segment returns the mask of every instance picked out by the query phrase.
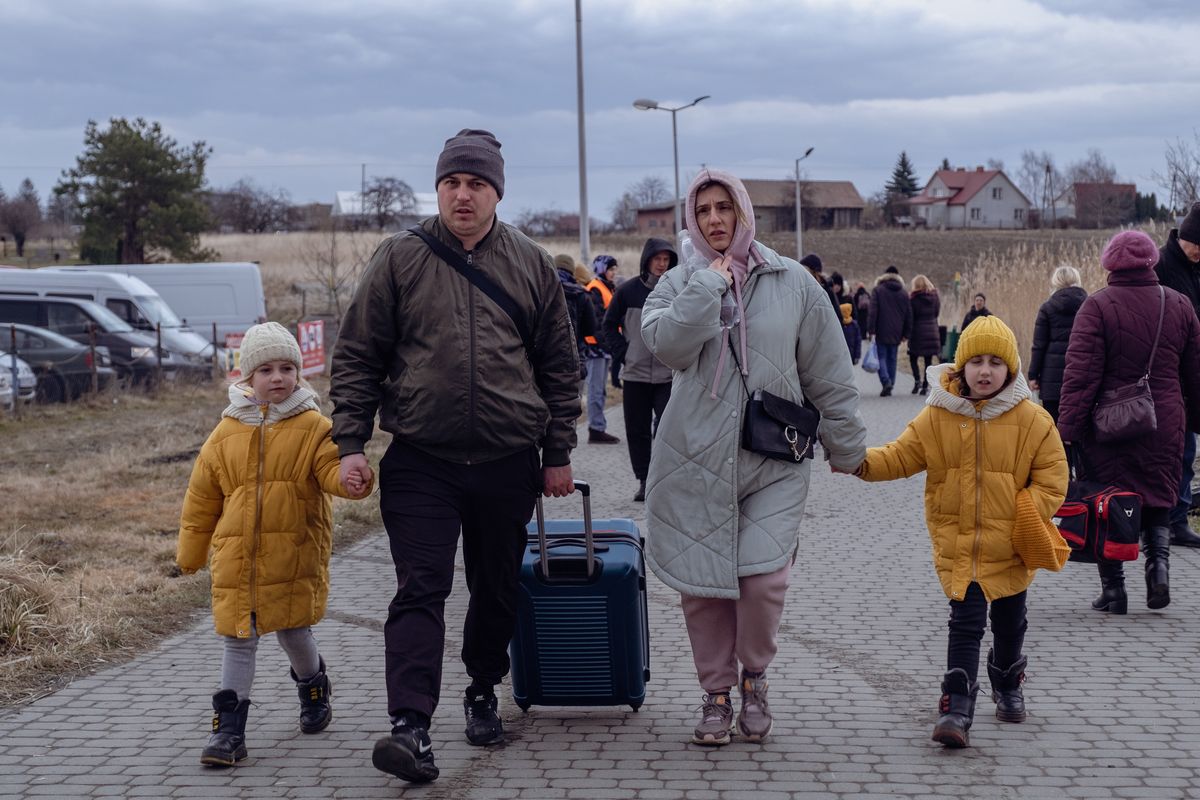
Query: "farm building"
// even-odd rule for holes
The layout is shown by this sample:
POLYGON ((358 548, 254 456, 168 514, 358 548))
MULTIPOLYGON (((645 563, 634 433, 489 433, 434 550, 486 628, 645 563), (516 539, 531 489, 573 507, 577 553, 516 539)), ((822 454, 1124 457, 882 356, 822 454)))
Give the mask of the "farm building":
POLYGON ((930 227, 955 228, 1027 228, 1031 202, 1001 170, 985 169, 981 166, 972 171, 961 167, 953 170, 937 170, 922 192, 908 200, 913 220, 930 227))
MULTIPOLYGON (((865 203, 851 181, 801 181, 801 207, 805 229, 859 227, 865 203)), ((756 231, 760 234, 795 230, 795 180, 745 179, 743 181, 754 207, 756 231)), ((674 222, 673 202, 667 202, 642 207, 637 210, 637 230, 640 235, 671 235, 674 222)))
POLYGON ((1102 228, 1115 227, 1133 222, 1136 215, 1136 184, 1076 182, 1070 185, 1054 200, 1053 218, 1056 223, 1085 228, 1102 228))

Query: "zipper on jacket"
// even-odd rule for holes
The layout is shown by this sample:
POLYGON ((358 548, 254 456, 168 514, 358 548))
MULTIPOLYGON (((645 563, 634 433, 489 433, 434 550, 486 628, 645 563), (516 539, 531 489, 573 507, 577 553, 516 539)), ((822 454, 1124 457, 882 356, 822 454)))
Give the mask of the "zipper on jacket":
POLYGON ((981 544, 982 526, 981 514, 982 492, 982 431, 981 412, 977 410, 975 422, 976 467, 975 486, 975 535, 972 553, 972 580, 978 582, 978 563, 981 544))
POLYGON ((269 404, 261 407, 262 417, 259 424, 259 439, 256 490, 255 520, 252 541, 250 569, 250 610, 252 615, 256 614, 256 566, 261 530, 263 493, 266 421, 269 410, 269 404))
MULTIPOLYGON (((469 466, 472 462, 470 447, 475 440, 476 396, 476 328, 475 293, 473 284, 468 283, 469 315, 469 368, 468 401, 468 420, 467 455, 466 462, 469 466)), ((472 251, 466 253, 466 259, 468 266, 474 268, 472 251)))

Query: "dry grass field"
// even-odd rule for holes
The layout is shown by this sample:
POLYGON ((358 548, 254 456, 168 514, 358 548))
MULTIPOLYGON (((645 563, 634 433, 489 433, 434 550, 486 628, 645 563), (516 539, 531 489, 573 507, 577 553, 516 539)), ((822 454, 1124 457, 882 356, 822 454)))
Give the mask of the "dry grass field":
MULTIPOLYGON (((128 655, 195 617, 208 603, 207 575, 179 577, 173 562, 178 513, 193 458, 226 403, 222 385, 165 389, 158 394, 116 393, 71 406, 30 408, 18 419, 0 416, 0 487, 4 488, 6 513, 0 525, 0 707, 43 693, 64 677, 128 655)), ((886 231, 813 231, 805 234, 806 250, 820 254, 828 272, 840 271, 852 288, 858 280, 870 285, 889 263, 897 265, 906 281, 921 272, 929 276, 943 293, 943 324, 958 325, 975 290, 987 293, 989 307, 1015 328, 1026 359, 1037 307, 1049 295, 1048 276, 1062 262, 1081 268, 1089 291, 1104 284, 1098 254, 1112 231, 1049 231, 954 232, 886 231)), ((202 243, 219 251, 223 260, 260 262, 270 318, 290 324, 305 314, 338 314, 362 268, 384 234, 305 234, 207 235, 202 243)), ((380 527, 375 499, 357 503, 335 499, 336 535, 340 542, 380 527)), ((642 241, 641 237, 594 237, 591 251, 615 255, 626 277, 636 272, 642 241)), ((795 254, 793 236, 766 236, 767 243, 788 256, 795 254)), ((576 240, 542 241, 551 254, 579 252, 576 240)), ((371 459, 378 462, 386 436, 373 441, 371 459)), ((1166 228, 1148 231, 1161 242, 1166 228)), ((314 381, 323 395, 328 384, 314 381)))
MULTIPOLYGON (((73 405, 31 408, 18 419, 0 416, 0 484, 5 490, 5 515, 0 527, 0 707, 49 691, 58 679, 122 658, 189 621, 209 603, 208 575, 181 576, 174 564, 175 543, 184 489, 196 454, 227 402, 224 384, 163 389, 156 395, 135 392, 113 393, 73 405)), ((335 546, 379 527, 377 497, 357 502, 335 498, 335 546)), ((324 395, 328 382, 317 379, 314 387, 324 395)), ((380 442, 372 442, 374 460, 382 454, 380 442)))

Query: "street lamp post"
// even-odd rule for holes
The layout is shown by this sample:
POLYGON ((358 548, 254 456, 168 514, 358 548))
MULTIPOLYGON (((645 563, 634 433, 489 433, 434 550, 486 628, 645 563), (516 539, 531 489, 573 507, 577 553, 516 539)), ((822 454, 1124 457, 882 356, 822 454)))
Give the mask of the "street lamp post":
POLYGON ((795 159, 795 195, 796 217, 796 240, 797 260, 803 257, 804 253, 802 247, 802 217, 801 194, 800 173, 799 168, 800 162, 807 158, 813 151, 815 147, 809 147, 800 158, 795 159))
POLYGON ((657 101, 648 99, 638 99, 633 102, 634 107, 640 110, 661 110, 670 112, 672 119, 672 133, 674 164, 674 207, 675 233, 676 237, 683 226, 680 207, 679 165, 678 153, 676 115, 678 111, 691 107, 710 97, 706 95, 697 98, 688 104, 676 107, 668 107, 660 105, 657 101))

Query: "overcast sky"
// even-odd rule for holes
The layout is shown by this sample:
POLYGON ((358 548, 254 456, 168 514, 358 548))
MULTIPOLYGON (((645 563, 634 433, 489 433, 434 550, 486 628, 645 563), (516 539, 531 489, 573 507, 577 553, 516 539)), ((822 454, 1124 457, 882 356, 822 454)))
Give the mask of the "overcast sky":
MULTIPOLYGON (((671 114, 633 109, 637 97, 678 105, 704 94, 712 98, 677 114, 681 182, 706 163, 749 177, 787 177, 804 149, 815 148, 802 167, 811 179, 851 179, 865 198, 883 187, 901 149, 908 152, 922 184, 944 158, 969 168, 999 158, 1014 177, 1023 149, 1048 150, 1062 168, 1096 146, 1141 191, 1158 190, 1151 173, 1164 171, 1163 146, 1200 126, 1200 23, 1192 0, 582 0, 589 211, 605 220, 626 186, 651 173, 672 184, 671 114)), ((507 164, 503 218, 530 208, 579 209, 574 1, 555 0, 0 0, 0 186, 10 193, 28 175, 43 196, 80 152, 85 123, 119 116, 157 119, 180 143, 204 139, 213 149, 207 179, 218 188, 245 177, 266 188, 285 188, 295 202, 331 202, 337 189, 358 189, 362 162, 368 174, 401 177, 418 191, 432 191, 434 163, 445 139, 463 127, 490 128, 502 142, 507 164)))

